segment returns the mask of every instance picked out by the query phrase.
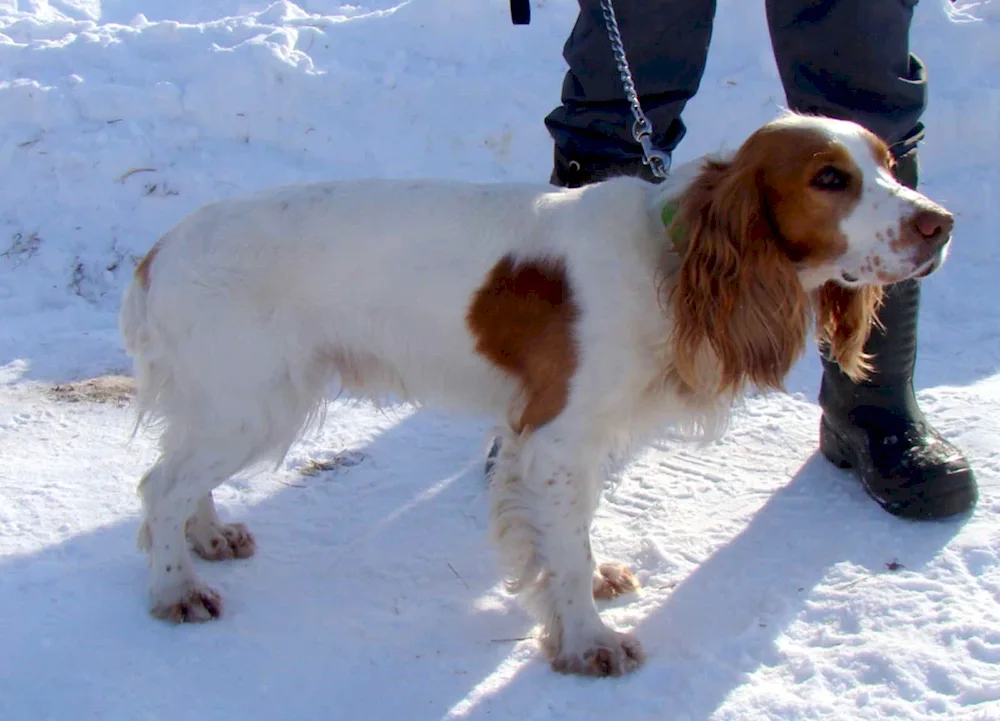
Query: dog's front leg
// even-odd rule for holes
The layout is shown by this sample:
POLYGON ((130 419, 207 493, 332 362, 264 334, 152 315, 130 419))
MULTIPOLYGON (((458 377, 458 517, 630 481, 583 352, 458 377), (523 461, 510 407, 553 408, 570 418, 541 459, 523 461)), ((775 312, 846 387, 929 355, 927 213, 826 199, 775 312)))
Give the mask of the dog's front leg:
POLYGON ((492 533, 509 576, 508 589, 519 594, 524 605, 543 625, 542 646, 556 671, 600 676, 619 675, 637 668, 643 658, 640 644, 632 637, 612 630, 602 622, 594 602, 595 566, 591 550, 590 529, 599 498, 598 464, 592 454, 579 452, 578 444, 567 444, 552 433, 540 433, 534 436, 506 441, 496 464, 492 485, 492 533))

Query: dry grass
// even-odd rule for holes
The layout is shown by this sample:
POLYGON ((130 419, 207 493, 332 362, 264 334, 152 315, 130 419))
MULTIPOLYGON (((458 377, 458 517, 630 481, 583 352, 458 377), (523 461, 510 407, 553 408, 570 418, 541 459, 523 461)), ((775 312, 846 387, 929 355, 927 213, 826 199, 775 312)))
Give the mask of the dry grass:
POLYGON ((329 459, 320 460, 318 459, 311 459, 302 469, 301 474, 305 476, 315 476, 325 472, 333 471, 338 469, 357 465, 363 461, 365 457, 364 454, 356 451, 344 451, 329 459))
POLYGON ((58 402, 71 403, 97 403, 123 405, 130 403, 135 394, 135 382, 133 377, 121 375, 107 375, 94 378, 58 384, 52 387, 49 392, 50 396, 58 402))

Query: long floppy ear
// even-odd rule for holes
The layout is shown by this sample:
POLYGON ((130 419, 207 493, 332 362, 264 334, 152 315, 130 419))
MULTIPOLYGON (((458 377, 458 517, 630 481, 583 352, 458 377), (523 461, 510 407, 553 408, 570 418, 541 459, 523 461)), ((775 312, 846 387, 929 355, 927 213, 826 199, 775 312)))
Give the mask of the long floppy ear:
POLYGON ((864 347, 873 327, 879 323, 878 312, 883 300, 883 289, 879 286, 864 286, 858 289, 845 288, 831 281, 826 283, 816 291, 813 301, 815 309, 817 341, 853 382, 865 381, 871 371, 870 356, 864 353, 864 347))
POLYGON ((761 389, 782 389, 785 376, 805 347, 810 321, 810 302, 798 279, 795 267, 778 243, 761 196, 754 164, 737 160, 732 164, 709 160, 681 200, 671 231, 686 244, 672 299, 675 326, 672 341, 676 372, 687 385, 700 392, 738 392, 749 383, 761 389))

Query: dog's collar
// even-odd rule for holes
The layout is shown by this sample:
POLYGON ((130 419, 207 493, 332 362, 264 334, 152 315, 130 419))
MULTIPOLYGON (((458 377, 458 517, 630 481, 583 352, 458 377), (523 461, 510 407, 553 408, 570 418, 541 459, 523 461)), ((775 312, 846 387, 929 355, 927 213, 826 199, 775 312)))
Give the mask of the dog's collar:
POLYGON ((675 252, 679 254, 683 254, 685 247, 685 234, 682 227, 679 224, 673 225, 678 212, 680 204, 675 200, 669 202, 664 205, 661 211, 661 218, 664 228, 667 230, 675 252))

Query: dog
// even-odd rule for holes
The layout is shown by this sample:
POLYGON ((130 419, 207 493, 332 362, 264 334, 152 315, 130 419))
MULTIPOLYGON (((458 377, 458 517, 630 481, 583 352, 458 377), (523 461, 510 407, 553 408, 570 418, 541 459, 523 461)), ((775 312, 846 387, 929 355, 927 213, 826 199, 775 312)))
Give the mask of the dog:
POLYGON ((376 402, 402 401, 497 419, 502 441, 490 482, 490 533, 507 586, 541 625, 540 646, 556 671, 601 676, 630 672, 644 660, 638 639, 605 626, 594 601, 636 589, 636 578, 623 566, 593 559, 589 530, 600 499, 602 463, 612 448, 670 425, 700 433, 719 433, 738 399, 749 390, 781 391, 787 373, 813 339, 851 378, 861 381, 872 368, 863 348, 882 300, 882 285, 933 273, 946 260, 954 219, 945 208, 894 180, 890 149, 870 132, 851 122, 786 112, 755 130, 735 151, 686 163, 660 184, 625 176, 570 190, 540 184, 371 179, 295 184, 208 204, 174 226, 141 259, 121 301, 120 328, 137 380, 137 425, 157 428, 160 455, 138 484, 144 513, 138 543, 149 554, 151 615, 177 622, 207 621, 222 614, 222 600, 196 573, 189 551, 211 560, 250 556, 256 543, 244 525, 222 523, 213 504, 212 489, 242 469, 264 462, 280 463, 291 445, 321 418, 333 391, 376 402))

